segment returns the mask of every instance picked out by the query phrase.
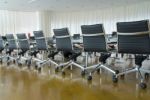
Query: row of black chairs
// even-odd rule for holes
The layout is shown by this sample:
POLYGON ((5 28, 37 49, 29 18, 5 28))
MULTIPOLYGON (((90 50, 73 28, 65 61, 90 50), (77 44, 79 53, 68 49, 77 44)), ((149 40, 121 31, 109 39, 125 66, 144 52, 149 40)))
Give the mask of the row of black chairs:
POLYGON ((82 70, 82 75, 86 74, 86 72, 89 74, 88 79, 89 80, 93 79, 92 78, 92 73, 102 68, 112 73, 113 75, 113 81, 116 82, 118 81, 118 76, 125 75, 123 74, 134 72, 138 72, 139 75, 141 80, 140 85, 142 88, 146 88, 146 84, 142 75, 141 76, 141 72, 148 73, 150 73, 150 71, 149 70, 145 70, 142 68, 142 62, 146 59, 148 59, 150 52, 150 38, 149 25, 149 21, 147 20, 141 20, 143 21, 125 22, 121 22, 117 23, 117 37, 118 39, 117 44, 117 48, 116 52, 118 53, 125 54, 133 54, 136 56, 134 57, 136 66, 131 69, 127 69, 124 71, 119 73, 119 71, 117 70, 111 70, 113 69, 105 65, 107 59, 110 57, 111 53, 112 52, 108 51, 108 47, 106 42, 105 33, 104 29, 103 24, 88 25, 82 25, 81 27, 83 39, 83 44, 84 52, 97 52, 101 53, 101 55, 99 59, 99 63, 95 65, 91 66, 88 66, 87 64, 87 60, 85 66, 82 66, 76 63, 74 58, 78 57, 81 53, 81 51, 77 52, 76 51, 73 47, 73 43, 72 42, 71 37, 67 28, 57 29, 55 29, 53 30, 56 38, 56 45, 57 51, 69 51, 73 52, 73 55, 71 56, 69 61, 63 64, 59 64, 56 68, 56 70, 60 67, 65 66, 67 66, 62 69, 63 74, 65 69, 72 65, 76 66, 82 70), (87 72, 89 69, 93 69, 92 71, 88 72, 87 72))
POLYGON ((5 55, 4 53, 0 58, 1 63, 3 59, 3 58, 7 58, 7 65, 9 65, 11 61, 17 62, 18 65, 22 65, 22 58, 28 66, 29 67, 31 66, 32 60, 36 60, 35 61, 40 63, 44 61, 43 60, 37 59, 35 59, 37 54, 42 50, 48 50, 46 42, 44 38, 44 36, 43 34, 43 38, 38 38, 39 32, 35 31, 34 31, 36 43, 37 45, 32 47, 32 49, 30 43, 30 42, 25 33, 21 33, 16 35, 17 39, 15 39, 13 34, 7 34, 6 37, 7 41, 4 41, 0 35, 0 51, 2 55, 2 51, 5 51, 5 55), (13 52, 15 51, 16 50, 15 56, 13 52))
MULTIPOLYGON (((65 73, 65 69, 71 66, 75 66, 81 69, 81 74, 83 75, 88 74, 87 80, 92 80, 92 73, 101 69, 104 69, 113 74, 112 75, 113 82, 118 82, 118 77, 128 73, 134 72, 138 72, 141 78, 140 86, 145 89, 147 86, 141 73, 142 72, 146 73, 150 73, 150 71, 149 70, 145 70, 142 68, 142 63, 146 58, 147 60, 149 53, 150 55, 150 38, 149 25, 149 21, 147 20, 141 20, 143 21, 125 22, 121 22, 117 23, 117 48, 116 53, 127 54, 133 54, 136 56, 134 57, 136 66, 131 69, 127 69, 122 72, 117 71, 119 70, 114 70, 108 66, 104 65, 106 64, 106 60, 111 56, 111 51, 108 50, 108 47, 105 36, 105 31, 103 25, 103 24, 86 25, 82 25, 81 27, 83 40, 83 51, 79 49, 75 49, 72 42, 72 39, 69 33, 68 28, 54 29, 54 33, 56 40, 56 50, 48 55, 48 59, 44 60, 35 59, 36 54, 40 51, 48 51, 48 48, 46 40, 42 31, 36 31, 35 30, 34 35, 36 42, 36 50, 33 50, 30 55, 30 59, 26 60, 28 66, 31 65, 32 60, 33 60, 37 61, 36 66, 40 71, 42 67, 42 66, 48 63, 51 63, 55 65, 55 71, 57 71, 61 70, 64 75, 65 73), (102 54, 99 58, 99 63, 95 65, 89 66, 88 67, 87 61, 87 55, 86 57, 86 62, 84 66, 79 64, 76 62, 76 58, 81 55, 82 52, 86 52, 86 56, 87 54, 88 56, 88 52, 97 52, 102 54), (58 63, 53 60, 54 56, 60 52, 71 52, 71 54, 69 57, 67 62, 62 63, 58 63)), ((24 56, 24 53, 28 50, 30 50, 29 43, 27 39, 24 34, 18 34, 17 36, 19 44, 19 48, 22 52, 18 55, 20 55, 24 56)), ((12 43, 13 38, 9 39, 6 35, 7 38, 10 43, 8 46, 12 43)), ((10 51, 12 51, 11 48, 10 51)), ((12 48, 15 49, 17 48, 12 48)))

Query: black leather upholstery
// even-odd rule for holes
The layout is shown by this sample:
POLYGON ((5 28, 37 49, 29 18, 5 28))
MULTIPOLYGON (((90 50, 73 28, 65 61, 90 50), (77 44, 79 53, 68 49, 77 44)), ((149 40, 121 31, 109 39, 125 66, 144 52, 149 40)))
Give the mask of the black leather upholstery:
POLYGON ((102 24, 96 24, 92 25, 83 25, 81 26, 82 32, 82 34, 91 34, 100 33, 104 33, 103 26, 102 24))
POLYGON ((72 46, 71 37, 70 36, 67 28, 63 28, 61 29, 55 29, 53 30, 56 38, 56 46, 58 51, 72 51, 72 46), (59 39, 60 36, 65 36, 60 38, 59 39), (66 36, 68 37, 65 37, 66 36))
POLYGON ((43 31, 35 31, 33 32, 35 37, 37 49, 40 50, 47 50, 47 46, 46 41, 44 36, 43 31))
POLYGON ((4 48, 4 46, 2 37, 0 35, 0 53, 4 48))
POLYGON ((102 24, 96 24, 94 25, 82 25, 81 28, 83 36, 83 39, 84 51, 89 52, 104 52, 108 51, 106 49, 106 44, 105 37, 104 33, 103 26, 102 24), (88 35, 91 34, 91 35, 94 34, 100 34, 96 36, 92 35, 94 36, 86 36, 87 33, 88 35), (100 35, 101 33, 103 35, 100 35))
POLYGON ((15 35, 18 37, 16 38, 20 40, 21 39, 27 39, 27 35, 26 37, 25 33, 20 33, 15 35))
POLYGON ((74 34, 73 37, 74 40, 76 40, 80 39, 80 34, 74 34))
POLYGON ((15 39, 13 35, 14 34, 6 34, 6 38, 9 40, 11 40, 15 39))
POLYGON ((117 32, 119 32, 118 37, 118 52, 120 53, 124 53, 141 54, 149 54, 150 52, 150 43, 149 28, 148 29, 149 25, 149 21, 147 20, 144 20, 142 21, 125 22, 121 22, 117 23, 117 32), (139 33, 137 34, 132 34, 134 33, 139 33))
POLYGON ((7 34, 6 36, 8 44, 8 49, 11 50, 17 49, 17 47, 15 39, 13 35, 14 34, 7 34))
POLYGON ((55 36, 62 36, 69 35, 68 28, 63 28, 59 29, 53 29, 55 36))
POLYGON ((148 27, 149 21, 147 20, 141 20, 143 21, 139 21, 127 22, 118 22, 117 25, 117 32, 124 33, 129 33, 140 32, 149 31, 149 27, 148 29, 149 25, 148 27))
POLYGON ((43 31, 34 31, 33 34, 34 32, 34 36, 35 38, 44 37, 43 31))
POLYGON ((27 38, 25 34, 26 33, 20 33, 22 34, 17 34, 17 36, 19 47, 20 49, 25 51, 30 49, 30 46, 27 38))

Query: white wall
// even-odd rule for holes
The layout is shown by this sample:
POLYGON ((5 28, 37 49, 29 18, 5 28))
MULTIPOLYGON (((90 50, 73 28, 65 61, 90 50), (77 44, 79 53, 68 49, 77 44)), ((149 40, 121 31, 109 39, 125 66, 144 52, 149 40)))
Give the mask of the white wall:
POLYGON ((150 19, 150 2, 146 2, 146 3, 137 4, 130 6, 117 7, 109 9, 93 11, 88 11, 82 12, 84 11, 76 12, 53 12, 51 15, 51 34, 52 32, 53 34, 52 29, 56 28, 69 27, 71 34, 81 33, 80 26, 83 25, 88 24, 92 24, 103 23, 105 28, 106 34, 110 34, 113 32, 111 31, 116 31, 116 22, 123 21, 132 21, 137 20, 150 19))

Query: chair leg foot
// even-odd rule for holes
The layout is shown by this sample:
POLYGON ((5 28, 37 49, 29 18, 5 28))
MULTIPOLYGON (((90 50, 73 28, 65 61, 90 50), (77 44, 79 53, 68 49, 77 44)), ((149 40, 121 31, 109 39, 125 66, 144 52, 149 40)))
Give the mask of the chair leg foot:
POLYGON ((1 58, 0 60, 0 64, 2 64, 3 63, 1 58))
POLYGON ((143 89, 146 89, 147 87, 146 83, 142 82, 138 85, 143 89))
POLYGON ((29 70, 31 66, 31 60, 26 60, 26 63, 29 70))
POLYGON ((20 63, 18 63, 18 66, 21 67, 23 65, 20 63))
POLYGON ((29 64, 27 64, 28 69, 30 69, 31 65, 29 64))
POLYGON ((145 73, 144 77, 145 77, 146 80, 148 80, 150 75, 148 74, 150 73, 145 73))
POLYGON ((120 74, 120 79, 124 80, 125 78, 125 74, 121 75, 120 74))
POLYGON ((10 64, 10 62, 7 62, 7 66, 11 65, 10 64))
POLYGON ((87 78, 88 81, 91 81, 92 80, 92 76, 90 74, 87 78))
POLYGON ((13 61, 14 65, 16 62, 14 59, 13 61))
POLYGON ((81 72, 81 76, 85 76, 85 70, 82 70, 81 72))
POLYGON ((97 74, 100 74, 100 69, 97 69, 97 74))
POLYGON ((115 76, 117 75, 113 75, 112 78, 113 83, 117 83, 118 82, 118 78, 115 76))
POLYGON ((118 74, 119 74, 119 70, 115 70, 115 73, 118 74))
POLYGON ((35 65, 35 69, 38 70, 38 65, 35 65))
POLYGON ((62 75, 66 75, 65 71, 62 71, 62 75))
POLYGON ((56 67, 55 70, 55 72, 58 72, 59 71, 59 67, 56 67))
POLYGON ((41 73, 42 68, 40 66, 38 69, 39 74, 40 73, 41 73))

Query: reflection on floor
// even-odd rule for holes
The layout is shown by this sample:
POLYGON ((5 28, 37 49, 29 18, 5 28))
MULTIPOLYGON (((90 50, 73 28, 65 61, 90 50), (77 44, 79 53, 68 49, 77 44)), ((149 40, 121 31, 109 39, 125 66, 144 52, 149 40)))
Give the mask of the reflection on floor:
POLYGON ((52 68, 44 68, 43 72, 40 74, 32 70, 23 69, 19 69, 11 66, 9 67, 0 65, 0 100, 149 100, 150 98, 150 83, 148 80, 148 88, 145 90, 141 90, 138 86, 138 82, 136 78, 135 80, 135 74, 131 74, 127 76, 126 76, 125 80, 119 80, 119 83, 117 84, 112 83, 111 76, 106 72, 102 73, 101 75, 95 74, 92 82, 87 82, 86 78, 80 76, 80 71, 76 70, 67 73, 65 77, 63 76, 59 73, 58 74, 54 73, 54 69, 52 68))

